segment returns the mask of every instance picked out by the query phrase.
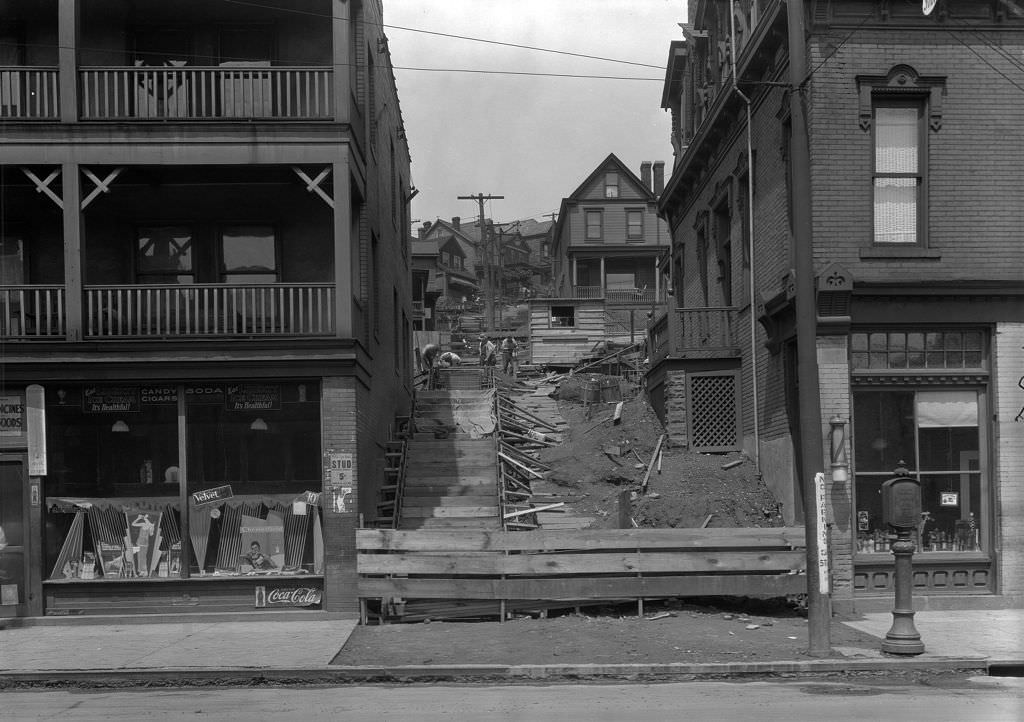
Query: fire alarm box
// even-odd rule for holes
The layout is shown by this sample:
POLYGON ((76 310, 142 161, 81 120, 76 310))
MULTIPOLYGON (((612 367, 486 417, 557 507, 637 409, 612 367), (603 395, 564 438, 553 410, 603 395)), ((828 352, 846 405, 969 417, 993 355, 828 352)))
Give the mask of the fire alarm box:
POLYGON ((883 522, 896 529, 911 529, 916 528, 920 521, 922 508, 920 484, 917 480, 905 476, 891 479, 883 483, 881 488, 882 500, 882 514, 883 522))

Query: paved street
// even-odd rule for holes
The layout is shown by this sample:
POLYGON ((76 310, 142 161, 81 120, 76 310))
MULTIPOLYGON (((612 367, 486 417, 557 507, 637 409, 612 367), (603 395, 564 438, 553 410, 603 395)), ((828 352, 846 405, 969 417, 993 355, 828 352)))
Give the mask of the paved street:
POLYGON ((903 721, 969 720, 973 722, 1012 722, 1024 715, 1024 680, 1013 678, 944 678, 933 684, 887 684, 885 678, 848 681, 695 682, 654 685, 476 686, 363 686, 324 688, 257 688, 201 690, 89 691, 21 691, 0 693, 2 718, 10 722, 57 719, 67 722, 155 719, 278 720, 306 719, 415 721, 434 720, 559 720, 741 720, 763 721, 899 719, 903 721))

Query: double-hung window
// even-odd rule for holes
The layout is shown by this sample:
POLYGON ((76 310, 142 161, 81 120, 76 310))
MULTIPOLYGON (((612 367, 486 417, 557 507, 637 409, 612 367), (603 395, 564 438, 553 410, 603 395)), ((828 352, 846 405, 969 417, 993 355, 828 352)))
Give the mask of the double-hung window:
POLYGON ((627 229, 627 240, 643 240, 643 211, 636 209, 630 209, 626 211, 627 229))
POLYGON ((923 242, 923 215, 925 179, 924 170, 924 153, 923 104, 915 101, 885 101, 874 104, 874 157, 873 180, 874 244, 919 244, 923 242))
POLYGON ((278 282, 278 269, 277 246, 274 228, 268 225, 233 225, 224 227, 221 233, 222 269, 221 276, 224 283, 246 284, 255 283, 261 284, 278 282))
POLYGON ((619 197, 618 173, 609 172, 605 174, 604 195, 605 199, 615 199, 619 197))
POLYGON ((585 239, 588 241, 600 241, 603 237, 603 219, 601 210, 587 210, 585 213, 585 239))

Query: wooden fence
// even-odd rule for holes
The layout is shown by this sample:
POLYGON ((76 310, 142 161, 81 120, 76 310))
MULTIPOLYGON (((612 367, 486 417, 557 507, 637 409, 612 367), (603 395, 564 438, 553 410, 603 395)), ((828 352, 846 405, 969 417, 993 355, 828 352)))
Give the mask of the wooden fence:
POLYGON ((357 530, 358 594, 366 623, 366 600, 419 599, 562 602, 569 606, 592 601, 705 596, 739 596, 778 597, 806 592, 806 552, 803 527, 776 528, 682 529, 610 529, 606 530, 499 532, 495 531, 401 531, 382 529, 357 530))

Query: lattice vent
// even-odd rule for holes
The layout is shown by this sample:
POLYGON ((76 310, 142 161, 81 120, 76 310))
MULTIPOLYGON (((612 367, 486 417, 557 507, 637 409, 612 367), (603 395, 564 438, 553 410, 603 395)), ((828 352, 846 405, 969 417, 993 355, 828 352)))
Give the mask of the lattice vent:
POLYGON ((734 374, 692 375, 688 376, 689 386, 689 431, 691 448, 696 451, 722 451, 739 449, 739 415, 737 406, 736 391, 737 378, 734 374))

